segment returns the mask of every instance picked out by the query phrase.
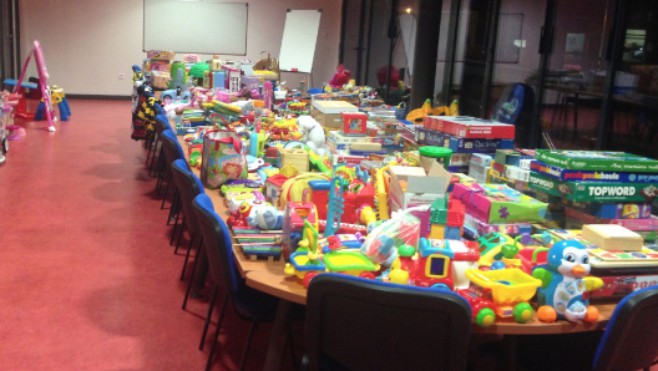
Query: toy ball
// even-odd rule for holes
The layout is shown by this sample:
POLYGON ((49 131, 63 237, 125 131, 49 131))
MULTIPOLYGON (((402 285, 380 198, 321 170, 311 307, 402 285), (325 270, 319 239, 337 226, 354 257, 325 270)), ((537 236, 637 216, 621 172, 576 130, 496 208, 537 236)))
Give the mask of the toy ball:
POLYGON ((635 219, 639 218, 640 214, 639 206, 635 204, 625 204, 622 209, 622 213, 621 214, 622 218, 627 219, 635 219))
POLYGON ((505 267, 505 263, 501 261, 495 261, 491 264, 490 268, 491 270, 495 270, 504 269, 505 267))
POLYGON ((544 306, 540 306, 537 310, 537 316, 540 321, 545 322, 551 323, 556 321, 557 319, 557 314, 556 310, 552 307, 547 305, 542 305, 544 306))

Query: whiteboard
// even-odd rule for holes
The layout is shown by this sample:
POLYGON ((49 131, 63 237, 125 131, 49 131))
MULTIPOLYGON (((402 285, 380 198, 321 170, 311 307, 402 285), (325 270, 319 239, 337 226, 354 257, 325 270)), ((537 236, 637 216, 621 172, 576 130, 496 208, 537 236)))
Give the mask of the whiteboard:
POLYGON ((286 17, 281 47, 279 55, 279 68, 283 71, 294 71, 311 73, 322 11, 318 10, 288 10, 286 17))
POLYGON ((247 35, 248 5, 244 3, 223 3, 216 0, 185 1, 177 0, 144 0, 144 23, 143 46, 144 51, 155 50, 163 50, 181 53, 218 54, 235 55, 247 55, 247 35))

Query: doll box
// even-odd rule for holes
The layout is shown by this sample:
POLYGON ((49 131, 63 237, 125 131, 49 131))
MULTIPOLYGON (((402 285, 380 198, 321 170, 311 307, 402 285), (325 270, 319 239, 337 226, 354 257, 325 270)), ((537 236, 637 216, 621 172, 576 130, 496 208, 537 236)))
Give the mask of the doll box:
POLYGON ((491 184, 487 184, 481 185, 476 183, 468 184, 460 184, 453 185, 452 197, 461 200, 466 206, 466 212, 480 220, 489 223, 504 223, 541 222, 544 220, 547 210, 547 204, 519 192, 505 185, 491 184))

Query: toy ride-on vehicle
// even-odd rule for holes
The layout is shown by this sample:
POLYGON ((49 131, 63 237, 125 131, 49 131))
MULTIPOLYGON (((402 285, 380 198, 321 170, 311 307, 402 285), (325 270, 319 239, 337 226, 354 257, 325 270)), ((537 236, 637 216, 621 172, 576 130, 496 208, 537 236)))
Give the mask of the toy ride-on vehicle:
POLYGON ((490 300, 495 304, 495 312, 501 318, 512 318, 519 323, 524 323, 531 319, 534 312, 533 308, 528 302, 536 293, 541 284, 541 280, 537 279, 517 268, 502 269, 485 271, 477 269, 467 269, 466 276, 471 280, 472 286, 481 297, 485 299, 490 300))

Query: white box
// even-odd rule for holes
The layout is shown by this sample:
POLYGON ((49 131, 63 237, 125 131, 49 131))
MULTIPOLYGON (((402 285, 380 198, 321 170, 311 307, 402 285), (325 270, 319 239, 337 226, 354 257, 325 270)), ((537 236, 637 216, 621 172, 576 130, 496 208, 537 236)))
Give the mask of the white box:
POLYGON ((389 197, 390 209, 393 211, 426 204, 430 204, 437 199, 444 198, 452 175, 433 159, 422 159, 421 162, 422 167, 412 167, 390 166, 391 175, 389 191, 389 197), (406 192, 402 186, 402 182, 406 182, 406 192))

